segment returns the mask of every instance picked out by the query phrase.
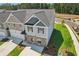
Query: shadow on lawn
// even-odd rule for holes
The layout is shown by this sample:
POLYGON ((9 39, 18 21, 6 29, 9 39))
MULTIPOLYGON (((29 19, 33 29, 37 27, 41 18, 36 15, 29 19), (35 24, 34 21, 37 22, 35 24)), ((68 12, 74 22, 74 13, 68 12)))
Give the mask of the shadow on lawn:
POLYGON ((61 32, 55 29, 54 30, 52 34, 48 45, 47 48, 44 49, 43 53, 44 53, 55 56, 58 55, 58 51, 61 46, 63 42, 63 38, 61 32))
POLYGON ((71 52, 67 52, 68 56, 76 56, 71 52))
POLYGON ((4 38, 0 41, 3 42, 9 41, 9 39, 8 38, 4 38))

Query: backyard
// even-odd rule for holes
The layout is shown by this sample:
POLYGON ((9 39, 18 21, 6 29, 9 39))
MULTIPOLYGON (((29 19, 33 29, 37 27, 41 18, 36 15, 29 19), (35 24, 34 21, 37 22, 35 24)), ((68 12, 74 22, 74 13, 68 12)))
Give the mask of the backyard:
POLYGON ((62 25, 64 24, 55 24, 55 27, 53 32, 49 43, 47 48, 45 48, 44 53, 51 55, 74 55, 75 57, 76 53, 75 49, 73 43, 73 42, 67 28, 64 26, 62 25))

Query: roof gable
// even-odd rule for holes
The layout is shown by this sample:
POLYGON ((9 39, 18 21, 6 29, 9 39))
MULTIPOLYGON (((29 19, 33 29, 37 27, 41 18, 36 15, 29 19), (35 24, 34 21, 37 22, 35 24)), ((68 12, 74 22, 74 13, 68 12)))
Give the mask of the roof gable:
POLYGON ((24 24, 27 25, 34 25, 35 24, 40 20, 36 17, 32 16, 32 17, 28 19, 28 21, 24 24))
POLYGON ((22 10, 23 11, 19 10, 21 11, 12 12, 12 13, 17 19, 23 23, 24 23, 26 15, 26 11, 22 10))
POLYGON ((22 23, 13 15, 11 13, 9 17, 6 21, 6 22, 13 23, 22 23))
POLYGON ((49 26, 51 23, 52 25, 55 19, 55 11, 52 9, 26 9, 26 17, 25 22, 28 21, 29 18, 33 15, 34 15, 40 19, 46 26, 49 26))
POLYGON ((49 25, 49 21, 47 17, 48 16, 46 16, 44 11, 39 11, 41 12, 35 13, 35 17, 36 16, 44 23, 48 26, 49 25))
POLYGON ((37 23, 36 26, 44 26, 45 28, 45 26, 41 21, 37 23))

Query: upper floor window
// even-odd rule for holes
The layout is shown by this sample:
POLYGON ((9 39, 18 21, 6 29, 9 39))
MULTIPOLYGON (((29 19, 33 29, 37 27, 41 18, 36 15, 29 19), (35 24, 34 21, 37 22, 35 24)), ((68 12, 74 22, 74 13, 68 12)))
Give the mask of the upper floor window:
POLYGON ((2 27, 1 24, 0 27, 2 27))
POLYGON ((38 28, 38 33, 44 34, 44 28, 38 28))
POLYGON ((15 27, 15 24, 12 25, 15 27))
POLYGON ((28 32, 33 32, 33 27, 28 27, 28 32))

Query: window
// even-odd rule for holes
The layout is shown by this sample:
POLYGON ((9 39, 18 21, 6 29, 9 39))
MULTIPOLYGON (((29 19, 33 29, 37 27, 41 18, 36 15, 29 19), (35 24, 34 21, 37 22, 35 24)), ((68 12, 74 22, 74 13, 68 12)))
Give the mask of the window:
POLYGON ((33 32, 33 27, 28 27, 28 32, 33 32))
POLYGON ((31 42, 33 42, 33 38, 31 38, 31 42))
POLYGON ((41 44, 41 41, 36 41, 40 44, 41 44))
POLYGON ((1 24, 0 27, 2 27, 1 24))
POLYGON ((44 34, 44 28, 38 28, 38 33, 44 34))
POLYGON ((15 28, 15 24, 13 24, 14 26, 15 28))
POLYGON ((11 24, 9 23, 7 24, 10 29, 11 24))

